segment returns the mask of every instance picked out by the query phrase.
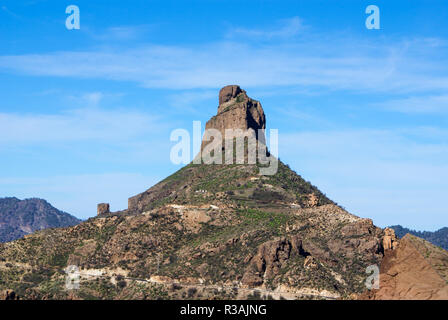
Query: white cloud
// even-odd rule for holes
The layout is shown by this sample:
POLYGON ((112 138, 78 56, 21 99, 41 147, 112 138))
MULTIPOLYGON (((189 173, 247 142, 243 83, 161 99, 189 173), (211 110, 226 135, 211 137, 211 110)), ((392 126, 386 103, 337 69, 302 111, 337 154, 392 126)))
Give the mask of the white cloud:
MULTIPOLYGON (((218 105, 218 96, 216 90, 199 90, 201 91, 194 90, 191 91, 184 91, 170 95, 169 100, 173 108, 179 110, 186 111, 191 114, 199 114, 202 112, 197 108, 200 103, 205 101, 212 100, 218 105)), ((212 104, 210 107, 214 106, 212 104)))
POLYGON ((383 108, 387 110, 394 111, 411 114, 448 114, 448 95, 427 95, 423 96, 417 96, 400 99, 395 99, 376 104, 375 106, 383 108))
POLYGON ((304 29, 302 20, 298 17, 293 17, 293 18, 282 20, 281 24, 278 28, 274 29, 250 29, 238 27, 233 29, 228 32, 228 37, 242 37, 271 39, 274 38, 289 38, 295 36, 304 29))
POLYGON ((22 17, 13 12, 7 7, 3 5, 4 6, 1 6, 2 11, 3 11, 12 17, 19 20, 23 20, 22 17))
POLYGON ((322 88, 329 91, 338 90, 403 93, 431 90, 448 90, 448 77, 445 48, 440 46, 429 46, 421 48, 423 41, 399 41, 368 43, 358 39, 354 42, 340 37, 322 42, 311 39, 293 41, 287 44, 271 43, 262 46, 241 42, 222 42, 205 44, 197 46, 166 46, 150 45, 130 50, 95 50, 79 52, 57 52, 45 54, 30 54, 0 57, 0 69, 40 76, 47 76, 101 79, 136 82, 145 87, 174 89, 215 88, 231 83, 237 83, 245 87, 269 87, 292 86, 322 88))
POLYGON ((110 27, 104 30, 92 30, 88 27, 83 27, 82 31, 83 30, 89 34, 93 39, 103 41, 115 41, 136 40, 142 36, 150 29, 150 25, 124 25, 118 26, 110 27))
POLYGON ((83 97, 90 106, 92 106, 97 107, 103 98, 103 94, 100 92, 93 92, 91 93, 85 94, 83 97))
POLYGON ((284 146, 283 150, 286 152, 291 152, 296 149, 287 146, 294 145, 299 147, 300 152, 305 154, 324 155, 332 153, 334 158, 345 159, 347 155, 355 154, 358 159, 362 158, 364 160, 375 159, 392 160, 397 159, 402 160, 406 159, 411 160, 425 160, 429 157, 439 157, 443 155, 448 155, 448 143, 442 139, 448 134, 447 129, 433 128, 402 129, 398 128, 393 130, 356 129, 319 131, 313 131, 289 134, 285 133, 279 137, 284 146), (428 138, 430 131, 433 134, 432 141, 417 142, 415 138, 418 137, 428 138))
MULTIPOLYGON (((158 132, 162 125, 158 122, 159 117, 146 114, 140 112, 125 110, 104 110, 96 108, 87 109, 86 108, 67 111, 59 115, 0 113, 0 145, 17 144, 26 144, 81 141, 96 142, 100 141, 121 142, 144 135, 148 136, 158 132)), ((87 100, 97 101, 98 97, 95 95, 87 97, 87 100)))

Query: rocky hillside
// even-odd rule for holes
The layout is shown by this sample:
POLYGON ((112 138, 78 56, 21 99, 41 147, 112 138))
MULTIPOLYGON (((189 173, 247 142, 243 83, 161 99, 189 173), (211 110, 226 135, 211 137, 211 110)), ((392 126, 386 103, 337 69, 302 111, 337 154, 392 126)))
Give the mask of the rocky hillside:
POLYGON ((43 199, 32 199, 20 200, 16 198, 0 198, 0 242, 5 242, 14 240, 22 237, 35 231, 50 228, 73 226, 82 221, 69 214, 56 209, 43 199))
MULTIPOLYGON (((373 265, 379 265, 386 250, 393 248, 395 241, 388 233, 373 225, 372 221, 352 215, 338 206, 316 187, 279 161, 277 174, 260 176, 261 164, 189 164, 148 190, 129 199, 128 209, 118 212, 109 212, 107 203, 99 205, 98 216, 73 227, 40 231, 16 241, 0 245, 0 289, 27 299, 257 299, 263 298, 286 299, 323 299, 352 298, 365 291, 366 267, 373 265), (74 266, 81 282, 78 290, 66 290, 66 271, 68 266, 74 266)), ((228 86, 221 90, 217 115, 207 123, 207 127, 221 131, 228 127, 245 130, 265 128, 265 117, 260 103, 250 98, 238 86, 228 86)))
POLYGON ((417 231, 406 228, 400 225, 396 225, 389 228, 394 229, 396 234, 400 238, 404 237, 408 233, 420 238, 424 239, 430 242, 435 245, 440 247, 448 251, 448 227, 445 227, 433 232, 427 231, 417 231))

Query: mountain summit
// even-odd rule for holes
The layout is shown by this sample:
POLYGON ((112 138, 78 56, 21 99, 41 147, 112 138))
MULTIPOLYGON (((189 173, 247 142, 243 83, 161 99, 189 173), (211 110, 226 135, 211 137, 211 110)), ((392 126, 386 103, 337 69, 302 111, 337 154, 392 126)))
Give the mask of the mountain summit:
POLYGON ((246 92, 236 85, 230 85, 222 88, 219 93, 219 103, 217 115, 211 118, 206 125, 206 129, 210 129, 213 128, 219 130, 224 137, 225 135, 225 129, 237 129, 246 130, 250 129, 257 130, 266 128, 266 122, 265 115, 260 102, 252 99, 247 96, 246 92))
MULTIPOLYGON (((147 209, 151 209, 166 203, 191 204, 203 201, 204 196, 218 198, 221 193, 225 194, 225 198, 230 202, 236 189, 243 190, 245 185, 252 186, 245 189, 245 197, 262 202, 274 202, 283 201, 301 207, 306 207, 327 204, 333 204, 333 202, 314 186, 300 177, 287 166, 279 161, 279 173, 270 177, 259 177, 261 163, 247 164, 247 155, 248 149, 246 145, 243 152, 245 164, 236 164, 236 160, 229 164, 199 164, 191 163, 148 190, 128 199, 128 212, 140 212, 147 209), (273 188, 254 188, 256 181, 265 181, 274 185, 284 185, 281 189, 273 188)), ((225 130, 233 130, 230 137, 232 142, 239 136, 249 137, 248 131, 253 130, 254 136, 265 145, 264 137, 258 137, 258 130, 266 129, 266 118, 260 102, 248 97, 245 91, 235 84, 220 89, 218 113, 206 122, 206 130, 216 130, 221 133, 222 139, 229 137, 225 130)), ((205 133, 203 141, 203 148, 208 146, 205 133)), ((223 142, 222 149, 227 145, 223 142)), ((217 142, 213 140, 210 144, 217 142)), ((236 153, 237 145, 234 149, 236 153)))

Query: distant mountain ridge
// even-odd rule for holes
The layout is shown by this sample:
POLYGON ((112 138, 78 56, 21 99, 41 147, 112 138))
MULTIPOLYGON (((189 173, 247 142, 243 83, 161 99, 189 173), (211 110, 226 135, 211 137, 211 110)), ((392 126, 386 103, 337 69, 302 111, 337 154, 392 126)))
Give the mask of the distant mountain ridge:
POLYGON ((21 200, 13 196, 8 198, 0 198, 0 242, 6 242, 15 240, 20 238, 35 231, 49 228, 73 226, 80 223, 81 220, 65 212, 59 210, 55 208, 45 200, 36 198, 21 200))
POLYGON ((418 237, 426 240, 436 245, 441 247, 446 250, 448 250, 448 227, 445 227, 433 232, 427 231, 418 231, 406 228, 400 225, 389 226, 394 229, 397 236, 400 238, 404 237, 408 233, 418 237))

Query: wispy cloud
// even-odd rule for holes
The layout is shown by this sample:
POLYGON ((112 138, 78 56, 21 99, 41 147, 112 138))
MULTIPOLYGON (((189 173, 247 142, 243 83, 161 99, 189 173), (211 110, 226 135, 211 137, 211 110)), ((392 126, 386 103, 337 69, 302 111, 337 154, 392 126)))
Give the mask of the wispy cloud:
POLYGON ((2 7, 1 5, 1 10, 6 13, 10 16, 16 19, 22 20, 22 17, 17 14, 13 12, 7 7, 3 5, 2 7))
POLYGON ((81 98, 86 105, 92 107, 98 107, 101 101, 104 97, 104 94, 101 92, 89 92, 91 93, 86 93, 81 96, 81 98))
POLYGON ((161 127, 159 117, 137 112, 125 110, 107 110, 86 108, 67 111, 61 114, 56 115, 38 114, 28 114, 0 113, 0 145, 19 144, 52 143, 50 142, 97 141, 113 141, 118 142, 157 132, 161 127))
POLYGON ((393 130, 389 129, 359 129, 308 131, 292 134, 284 134, 280 136, 281 142, 285 145, 282 149, 285 153, 298 152, 305 154, 324 155, 333 154, 332 158, 337 159, 346 160, 347 154, 356 155, 356 158, 366 163, 373 159, 381 159, 385 161, 391 161, 395 160, 406 161, 420 161, 424 162, 432 157, 434 163, 444 162, 444 158, 448 158, 448 143, 445 139, 448 133, 448 129, 436 128, 415 128, 411 129, 407 128, 402 129, 398 128, 393 130), (294 146, 298 148, 291 148, 287 146, 294 146), (431 133, 431 140, 428 139, 431 133))
POLYGON ((190 113, 197 114, 201 112, 197 107, 198 104, 204 101, 211 100, 215 100, 217 103, 217 94, 215 90, 191 90, 189 91, 183 91, 178 93, 172 94, 169 98, 170 103, 175 109, 189 112, 190 113))
POLYGON ((262 38, 266 39, 279 38, 289 38, 295 36, 305 28, 302 21, 299 17, 292 17, 294 18, 287 19, 280 21, 279 25, 276 29, 271 28, 265 29, 253 29, 237 27, 238 28, 233 28, 228 32, 227 37, 231 38, 236 37, 262 38))
POLYGON ((448 95, 424 95, 422 96, 417 96, 400 99, 395 99, 375 104, 375 106, 383 108, 387 110, 400 112, 404 113, 415 114, 448 114, 448 95))
POLYGON ((287 121, 289 121, 292 119, 300 123, 305 123, 317 126, 318 127, 323 130, 323 128, 334 128, 338 126, 336 125, 324 117, 306 111, 302 111, 303 108, 291 106, 283 106, 277 108, 278 112, 278 115, 287 121))
POLYGON ((448 65, 445 47, 427 47, 424 52, 416 42, 398 42, 368 43, 361 40, 356 43, 349 41, 335 39, 325 44, 311 40, 298 41, 285 44, 274 43, 260 46, 239 42, 224 42, 212 43, 196 46, 168 46, 150 45, 130 50, 96 50, 80 52, 58 52, 46 54, 31 54, 0 57, 0 70, 39 76, 46 76, 101 79, 136 82, 145 87, 152 88, 186 89, 199 88, 216 88, 229 83, 238 83, 246 87, 267 87, 296 86, 329 90, 345 90, 367 92, 399 92, 404 93, 448 89, 448 65), (418 53, 414 47, 418 45, 418 53))
POLYGON ((140 38, 146 34, 150 29, 150 25, 125 25, 121 26, 116 26, 110 27, 104 30, 93 30, 87 26, 84 31, 85 31, 94 39, 102 41, 117 41, 136 40, 140 38))

